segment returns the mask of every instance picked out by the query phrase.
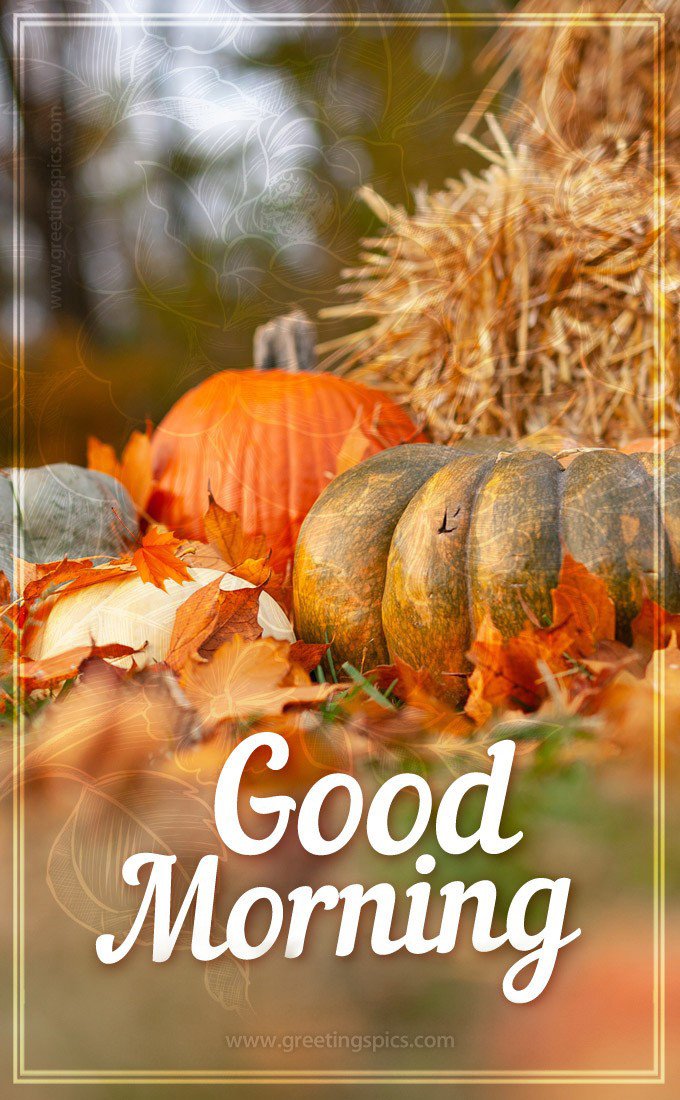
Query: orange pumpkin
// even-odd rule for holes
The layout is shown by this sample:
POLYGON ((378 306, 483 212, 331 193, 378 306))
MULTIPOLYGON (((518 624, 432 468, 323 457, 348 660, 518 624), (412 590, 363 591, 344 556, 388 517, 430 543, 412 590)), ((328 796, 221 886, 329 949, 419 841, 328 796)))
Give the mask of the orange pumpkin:
POLYGON ((247 533, 264 532, 273 548, 272 566, 282 568, 292 556, 299 529, 312 504, 336 473, 338 455, 350 431, 358 424, 368 440, 363 458, 402 442, 424 440, 405 412, 381 392, 327 373, 246 370, 217 373, 181 397, 157 428, 152 440, 153 473, 157 484, 147 507, 151 516, 187 537, 204 538, 203 517, 208 507, 208 485, 221 507, 239 512, 247 533))

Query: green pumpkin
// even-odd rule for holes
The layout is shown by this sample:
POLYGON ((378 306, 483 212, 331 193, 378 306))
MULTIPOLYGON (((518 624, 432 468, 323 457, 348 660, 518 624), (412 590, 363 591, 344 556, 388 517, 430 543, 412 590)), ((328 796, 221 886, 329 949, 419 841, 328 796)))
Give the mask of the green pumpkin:
POLYGON ((64 557, 118 556, 138 531, 136 512, 128 493, 120 483, 108 475, 69 464, 60 463, 31 469, 9 469, 0 471, 0 568, 11 581, 13 574, 13 560, 15 552, 30 562, 44 562, 59 560, 64 557), (15 514, 18 522, 16 531, 14 523, 15 514))
POLYGON ((503 451, 496 442, 487 453, 473 453, 465 446, 408 445, 381 452, 336 478, 321 495, 303 523, 296 550, 294 570, 294 613, 298 636, 309 642, 332 641, 335 664, 346 661, 366 670, 399 657, 414 667, 430 669, 442 694, 456 702, 464 699, 470 666, 466 657, 476 630, 487 611, 506 639, 523 628, 529 608, 539 621, 550 622, 552 589, 557 585, 564 552, 603 578, 616 609, 617 637, 627 643, 645 591, 673 612, 680 611, 680 446, 666 452, 665 514, 660 518, 653 475, 656 458, 651 454, 629 455, 606 449, 580 452, 565 469, 552 455, 532 450, 503 451), (656 574, 655 531, 666 554, 663 577, 656 574))

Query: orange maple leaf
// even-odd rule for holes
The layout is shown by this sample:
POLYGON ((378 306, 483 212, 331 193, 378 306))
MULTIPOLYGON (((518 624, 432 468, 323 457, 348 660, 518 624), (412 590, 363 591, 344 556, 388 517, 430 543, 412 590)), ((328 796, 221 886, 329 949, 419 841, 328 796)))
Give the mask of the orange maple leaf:
POLYGON ((151 455, 151 425, 148 421, 145 432, 133 431, 123 451, 119 462, 113 448, 93 437, 88 437, 87 446, 87 460, 88 468, 109 474, 122 483, 129 493, 138 513, 144 513, 154 484, 151 455))
POLYGON ((187 565, 177 555, 177 550, 182 546, 182 542, 169 532, 164 531, 157 527, 152 527, 143 536, 139 546, 132 556, 132 563, 144 583, 151 583, 165 591, 165 582, 169 579, 181 584, 192 579, 187 565))
POLYGON ((571 656, 591 656, 598 642, 613 639, 615 635, 615 607, 601 578, 589 572, 585 566, 577 562, 567 553, 563 559, 558 585, 552 592, 553 624, 565 626, 570 634, 568 649, 571 656))
POLYGON ((11 589, 9 580, 5 574, 5 573, 0 570, 0 608, 9 605, 11 601, 11 589))

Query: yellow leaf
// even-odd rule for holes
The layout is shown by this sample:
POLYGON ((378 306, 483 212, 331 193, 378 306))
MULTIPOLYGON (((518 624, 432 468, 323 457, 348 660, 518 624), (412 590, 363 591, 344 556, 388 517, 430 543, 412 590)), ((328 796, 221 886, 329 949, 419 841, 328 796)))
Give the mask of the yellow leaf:
POLYGON ((144 513, 153 485, 151 450, 151 426, 149 422, 145 432, 133 431, 123 451, 120 462, 113 448, 92 436, 87 439, 87 468, 110 475, 119 481, 128 491, 138 513, 144 513))
POLYGON ((240 564, 234 567, 232 571, 235 575, 257 586, 265 584, 271 579, 273 574, 270 564, 270 555, 256 559, 249 558, 240 564))
POLYGON ((209 507, 204 519, 207 540, 218 550, 223 561, 232 569, 241 565, 249 559, 260 559, 267 555, 268 549, 266 537, 261 534, 244 535, 242 523, 238 512, 229 512, 220 506, 209 490, 209 507))
POLYGON ((336 474, 340 474, 356 465, 364 459, 371 446, 371 442, 362 430, 359 417, 357 419, 345 438, 338 453, 336 461, 336 474))

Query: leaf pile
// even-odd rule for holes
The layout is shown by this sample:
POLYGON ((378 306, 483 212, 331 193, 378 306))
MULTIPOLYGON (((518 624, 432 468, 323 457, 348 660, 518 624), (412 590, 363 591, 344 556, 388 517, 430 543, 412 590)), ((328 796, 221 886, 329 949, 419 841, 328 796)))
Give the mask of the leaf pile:
MULTIPOLYGON (((30 658, 31 640, 62 598, 87 588, 136 577, 165 593, 167 580, 180 585, 193 579, 189 566, 210 566, 217 573, 215 580, 195 590, 178 607, 164 664, 196 701, 195 720, 207 734, 219 720, 247 720, 262 714, 280 714, 285 706, 322 702, 337 688, 310 682, 309 674, 317 665, 328 647, 264 640, 258 617, 260 595, 267 587, 285 602, 284 582, 269 569, 269 552, 264 535, 245 536, 238 514, 222 509, 211 495, 206 524, 210 545, 184 543, 164 529, 150 526, 127 555, 97 565, 92 559, 65 560, 40 564, 17 562, 15 582, 20 599, 11 604, 8 579, 0 577, 0 592, 4 594, 0 633, 0 705, 10 716, 16 707, 25 706, 29 713, 48 693, 54 694, 94 658, 113 660, 134 656, 141 650, 125 644, 79 645, 47 660, 30 658), (247 581, 247 587, 224 591, 220 586, 226 572, 247 581), (210 706, 205 699, 210 683, 215 697, 210 706), (198 667, 211 665, 210 673, 198 667)), ((133 660, 130 677, 139 671, 133 660)))
POLYGON ((648 599, 632 625, 633 647, 616 642, 614 608, 603 581, 566 555, 552 599, 552 623, 538 623, 527 607, 527 620, 516 637, 505 638, 488 614, 481 623, 468 656, 473 665, 464 713, 441 700, 430 674, 400 661, 363 673, 349 665, 335 669, 331 644, 315 645, 264 638, 258 618, 260 594, 267 591, 285 605, 289 599, 286 579, 272 574, 264 535, 245 536, 238 514, 222 509, 211 495, 205 523, 209 544, 184 543, 160 528, 150 528, 128 555, 99 566, 90 560, 18 565, 19 600, 3 608, 0 638, 4 703, 9 717, 17 705, 31 713, 94 663, 129 658, 130 668, 109 682, 102 721, 106 727, 118 693, 146 680, 134 657, 141 651, 126 644, 81 645, 57 657, 34 661, 25 655, 27 641, 64 593, 135 575, 164 592, 166 582, 191 580, 190 566, 208 566, 217 572, 214 580, 192 591, 178 606, 166 656, 156 668, 172 687, 176 715, 170 724, 172 749, 192 771, 190 746, 205 744, 213 773, 234 739, 262 723, 285 733, 313 767, 326 767, 330 761, 367 759, 381 767, 423 766, 445 758, 449 768, 485 754, 479 751, 497 727, 530 715, 584 730, 595 716, 604 732, 601 743, 621 749, 632 746, 615 728, 628 707, 637 719, 637 742, 650 743, 658 676, 653 671, 659 646, 667 664, 666 686, 680 695, 680 661, 675 661, 680 617, 666 614, 648 599), (220 586, 225 572, 245 578, 252 586, 226 591, 220 586))

